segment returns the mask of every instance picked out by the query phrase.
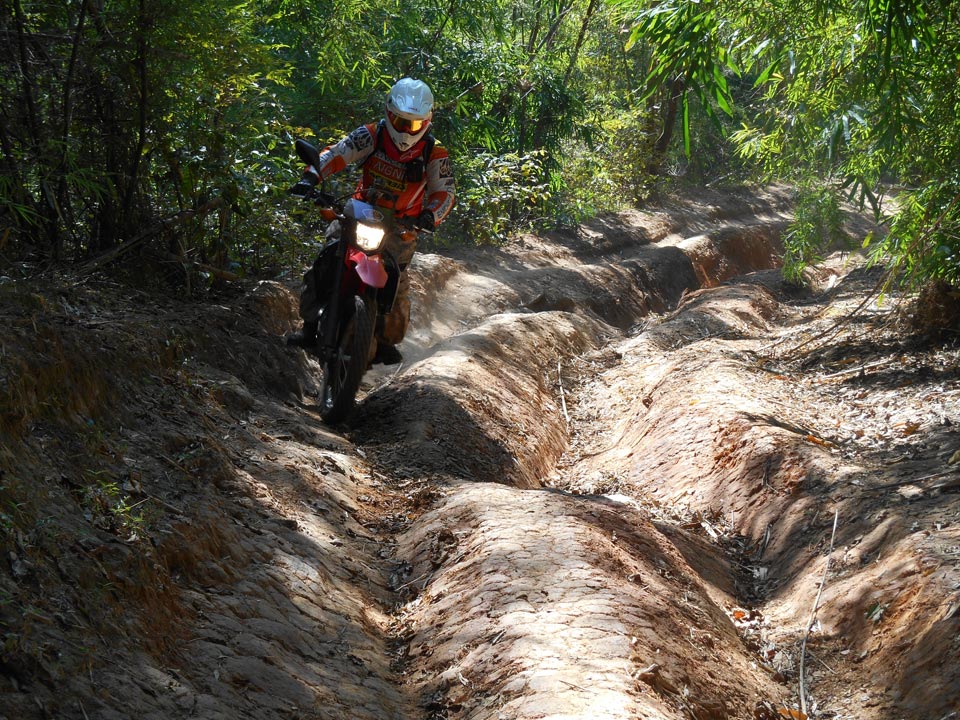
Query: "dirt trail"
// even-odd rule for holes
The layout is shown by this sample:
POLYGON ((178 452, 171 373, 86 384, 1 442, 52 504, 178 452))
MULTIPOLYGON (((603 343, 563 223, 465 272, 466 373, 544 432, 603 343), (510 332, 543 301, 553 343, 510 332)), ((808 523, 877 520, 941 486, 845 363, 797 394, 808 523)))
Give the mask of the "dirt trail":
MULTIPOLYGON (((788 193, 773 189, 749 195, 700 194, 653 213, 631 213, 594 222, 575 236, 529 237, 508 248, 419 255, 414 264, 415 325, 404 345, 405 365, 369 375, 366 396, 349 428, 324 428, 313 408, 316 365, 277 342, 294 321, 294 295, 270 282, 191 307, 109 287, 3 285, 0 506, 7 566, 0 575, 0 621, 4 630, 0 717, 15 718, 695 718, 797 718, 803 640, 805 703, 809 717, 943 719, 960 706, 960 591, 955 459, 960 388, 957 347, 918 343, 889 323, 893 313, 873 306, 857 322, 816 337, 865 295, 871 275, 841 257, 817 271, 821 293, 798 295, 771 273, 789 207, 788 193), (822 587, 822 607, 807 634, 811 606, 822 587)), ((865 230, 851 217, 853 238, 865 230)))

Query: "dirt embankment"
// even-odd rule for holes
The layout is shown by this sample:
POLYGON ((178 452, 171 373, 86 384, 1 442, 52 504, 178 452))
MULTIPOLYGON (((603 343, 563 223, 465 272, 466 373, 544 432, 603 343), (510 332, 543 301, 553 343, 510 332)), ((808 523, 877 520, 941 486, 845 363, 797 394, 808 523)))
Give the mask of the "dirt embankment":
POLYGON ((790 197, 769 189, 750 195, 702 194, 652 213, 632 213, 595 222, 574 236, 529 237, 509 248, 420 256, 414 266, 415 312, 402 367, 370 374, 368 393, 349 427, 325 428, 312 407, 316 366, 277 341, 294 320, 294 296, 271 282, 226 293, 212 303, 192 307, 107 287, 2 285, 0 507, 6 565, 0 576, 0 621, 4 629, 0 718, 755 718, 799 717, 798 692, 810 718, 947 718, 960 702, 956 466, 959 383, 957 347, 925 344, 891 325, 890 309, 872 305, 854 323, 833 327, 869 290, 871 274, 841 260, 818 271, 822 291, 799 295, 763 269, 774 266, 790 197))

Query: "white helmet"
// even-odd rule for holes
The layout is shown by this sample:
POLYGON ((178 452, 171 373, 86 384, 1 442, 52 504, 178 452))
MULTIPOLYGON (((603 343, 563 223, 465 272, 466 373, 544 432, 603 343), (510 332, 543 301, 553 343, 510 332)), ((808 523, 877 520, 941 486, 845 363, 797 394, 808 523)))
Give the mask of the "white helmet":
POLYGON ((403 78, 393 85, 388 95, 386 105, 386 126, 391 138, 398 149, 403 152, 414 146, 428 132, 433 112, 433 93, 424 82, 410 78, 403 78))

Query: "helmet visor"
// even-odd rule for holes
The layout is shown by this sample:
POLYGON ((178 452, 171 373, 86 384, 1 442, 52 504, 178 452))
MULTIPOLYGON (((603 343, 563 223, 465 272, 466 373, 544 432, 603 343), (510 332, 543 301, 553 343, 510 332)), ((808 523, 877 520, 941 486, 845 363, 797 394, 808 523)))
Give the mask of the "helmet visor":
POLYGON ((387 117, 394 129, 401 133, 414 134, 420 131, 427 122, 421 119, 409 119, 398 115, 390 111, 387 111, 387 117))

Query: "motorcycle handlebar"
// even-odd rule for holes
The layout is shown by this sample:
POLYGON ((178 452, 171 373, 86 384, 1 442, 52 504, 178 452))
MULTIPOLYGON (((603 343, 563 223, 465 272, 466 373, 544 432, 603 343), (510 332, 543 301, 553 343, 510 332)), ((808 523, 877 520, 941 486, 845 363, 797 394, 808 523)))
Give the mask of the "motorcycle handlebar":
POLYGON ((416 232, 424 234, 433 234, 434 228, 423 227, 418 224, 417 218, 403 218, 398 221, 398 225, 407 229, 416 231, 416 232))
MULTIPOLYGON (((341 219, 343 210, 341 199, 315 186, 311 186, 301 181, 289 189, 287 193, 300 198, 304 201, 310 201, 314 204, 332 208, 341 219)), ((396 225, 404 229, 426 234, 433 234, 434 228, 420 226, 416 217, 409 217, 396 219, 396 225)))
POLYGON ((338 204, 336 197, 304 181, 301 181, 288 189, 288 194, 298 197, 305 201, 312 201, 317 204, 334 205, 338 204))
MULTIPOLYGON (((305 172, 300 181, 288 190, 289 194, 300 197, 304 201, 311 201, 318 205, 322 205, 332 208, 338 216, 342 216, 343 208, 340 199, 326 192, 315 183, 320 179, 305 172)), ((318 167, 320 155, 319 151, 316 147, 302 139, 297 139, 294 144, 299 158, 309 166, 318 167)), ((395 223, 401 227, 421 233, 431 234, 435 231, 435 227, 421 227, 418 223, 419 218, 399 218, 395 223)), ((368 192, 375 194, 367 200, 372 204, 376 204, 378 194, 385 197, 391 195, 382 191, 372 189, 368 192)))

